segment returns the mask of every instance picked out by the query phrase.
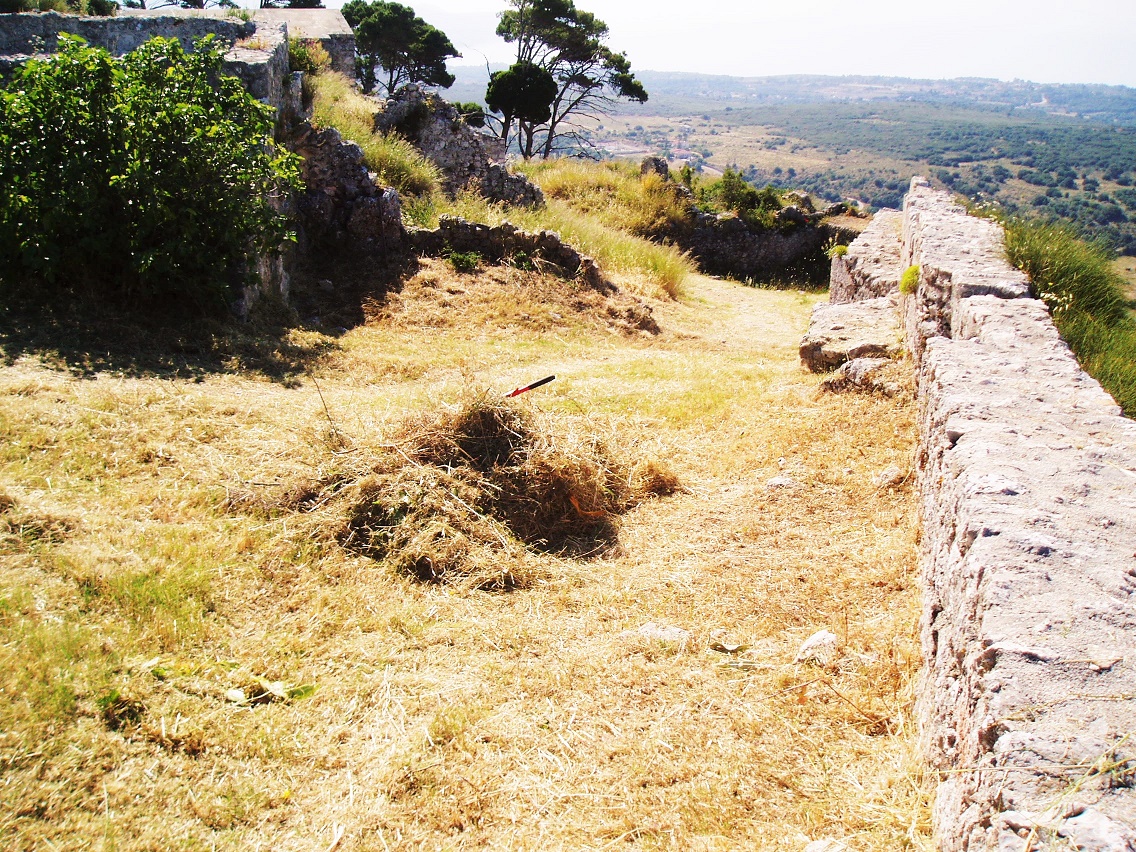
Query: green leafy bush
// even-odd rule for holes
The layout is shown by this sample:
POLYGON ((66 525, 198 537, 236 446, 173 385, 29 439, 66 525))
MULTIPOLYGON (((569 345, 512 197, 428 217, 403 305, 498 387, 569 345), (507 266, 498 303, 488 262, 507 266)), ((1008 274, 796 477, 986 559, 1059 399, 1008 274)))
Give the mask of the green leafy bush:
POLYGON ((479 267, 481 262, 481 255, 475 251, 463 252, 459 252, 447 247, 443 252, 443 257, 450 263, 454 270, 458 272, 469 273, 476 271, 479 267))
POLYGON ((705 206, 734 212, 745 222, 759 228, 772 228, 777 224, 776 213, 782 209, 781 197, 776 188, 771 185, 759 190, 749 184, 740 173, 731 168, 727 168, 720 179, 705 187, 699 187, 699 201, 705 206))
POLYGON ((236 79, 220 76, 222 51, 210 36, 198 43, 195 52, 186 55, 177 40, 156 38, 119 60, 73 36, 60 35, 60 53, 47 59, 29 61, 0 94, 0 186, 0 295, 49 300, 66 293, 136 304, 174 300, 201 309, 221 307, 252 274, 251 258, 278 245, 287 236, 286 221, 271 205, 271 196, 299 183, 298 157, 279 152, 272 146, 273 110, 250 96, 236 79))
POLYGON ((331 56, 319 41, 297 37, 289 37, 288 41, 290 70, 299 71, 309 74, 318 74, 331 66, 331 56))

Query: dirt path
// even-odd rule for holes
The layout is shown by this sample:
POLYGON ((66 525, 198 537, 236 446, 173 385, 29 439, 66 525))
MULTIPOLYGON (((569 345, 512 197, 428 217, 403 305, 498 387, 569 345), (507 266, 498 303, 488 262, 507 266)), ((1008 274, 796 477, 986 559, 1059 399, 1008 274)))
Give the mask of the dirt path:
MULTIPOLYGON (((198 385, 106 376, 86 385, 22 362, 3 373, 3 423, 10 440, 25 440, 52 416, 72 423, 72 455, 118 440, 132 454, 142 445, 179 463, 131 462, 110 486, 92 488, 90 470, 68 470, 49 447, 41 464, 9 452, 2 482, 18 505, 84 516, 75 533, 31 548, 9 547, 5 583, 34 589, 26 623, 45 611, 91 622, 116 649, 99 682, 79 689, 78 714, 60 738, 88 756, 49 755, 36 774, 12 772, 1 830, 31 848, 45 838, 72 849, 113 837, 118 849, 169 848, 172 836, 241 849, 802 849, 811 839, 842 838, 850 850, 900 849, 927 844, 926 786, 914 756, 911 699, 917 665, 913 498, 905 482, 879 487, 872 478, 890 465, 910 468, 914 425, 909 401, 817 394, 817 379, 800 370, 795 351, 814 295, 760 291, 699 277, 687 302, 654 305, 663 335, 619 335, 572 323, 538 329, 535 318, 561 309, 507 291, 485 296, 507 322, 374 325, 350 331, 317 379, 293 390, 222 375, 198 385), (406 411, 447 403, 463 385, 511 387, 553 372, 558 380, 525 402, 588 434, 611 436, 669 463, 685 487, 674 496, 648 501, 621 518, 618 549, 592 560, 543 557, 544 579, 527 589, 495 594, 419 583, 297 530, 301 515, 246 516, 225 509, 217 487, 280 482, 339 463, 328 441, 328 422, 363 450, 406 411), (109 576, 182 578, 181 595, 201 594, 209 605, 171 626, 161 605, 142 615, 109 576), (225 700, 226 691, 252 677, 317 687, 313 696, 246 706, 225 700), (801 642, 821 629, 834 633, 837 647, 826 662, 795 661, 801 642), (103 705, 110 683, 135 714, 109 725, 103 705), (206 575, 200 594, 183 583, 190 563, 206 575), (38 480, 56 469, 50 491, 38 480)), ((477 280, 431 282, 430 299, 472 299, 477 280)), ((35 724, 10 720, 30 747, 35 724)))

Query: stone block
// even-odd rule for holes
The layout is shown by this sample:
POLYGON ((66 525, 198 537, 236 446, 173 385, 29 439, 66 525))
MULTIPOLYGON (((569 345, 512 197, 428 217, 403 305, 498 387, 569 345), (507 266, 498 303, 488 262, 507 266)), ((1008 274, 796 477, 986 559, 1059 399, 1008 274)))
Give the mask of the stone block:
POLYGON ((821 303, 814 307, 808 331, 802 340, 799 351, 802 362, 813 372, 822 372, 834 369, 850 359, 869 357, 893 358, 900 356, 903 350, 897 304, 895 297, 884 297, 852 303, 841 304, 821 303))

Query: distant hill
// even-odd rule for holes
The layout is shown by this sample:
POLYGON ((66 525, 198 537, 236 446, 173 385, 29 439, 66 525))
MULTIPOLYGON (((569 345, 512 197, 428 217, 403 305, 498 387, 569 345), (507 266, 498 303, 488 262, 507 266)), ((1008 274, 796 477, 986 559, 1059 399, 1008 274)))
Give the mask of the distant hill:
MULTIPOLYGON (((1136 89, 1122 86, 1070 84, 1040 84, 1022 80, 1006 81, 982 78, 938 80, 861 76, 788 75, 767 77, 737 77, 676 72, 643 71, 636 73, 651 95, 652 113, 691 112, 694 101, 725 102, 736 106, 880 101, 909 102, 988 108, 992 110, 1071 117, 1094 122, 1136 126, 1136 89)), ((451 69, 459 79, 446 95, 452 100, 482 100, 489 73, 483 66, 459 66, 451 69)))
MULTIPOLYGON (((985 79, 923 80, 883 77, 799 75, 753 78, 647 71, 639 74, 651 97, 646 104, 615 103, 607 115, 580 132, 579 150, 589 156, 637 159, 648 154, 665 156, 675 168, 685 164, 711 178, 732 166, 754 185, 802 189, 827 200, 854 198, 873 207, 898 206, 913 174, 925 174, 938 184, 971 199, 1071 223, 1086 237, 1102 238, 1124 253, 1136 255, 1136 88, 1097 85, 1053 85, 985 79)), ((484 66, 456 69, 458 80, 445 96, 464 101, 482 99, 489 72, 484 66)))

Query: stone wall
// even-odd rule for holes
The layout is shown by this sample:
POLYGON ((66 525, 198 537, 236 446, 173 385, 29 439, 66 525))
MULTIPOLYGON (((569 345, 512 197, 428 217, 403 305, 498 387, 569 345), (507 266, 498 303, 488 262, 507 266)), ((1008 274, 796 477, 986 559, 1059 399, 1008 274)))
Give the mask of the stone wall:
POLYGON ((308 123, 300 123, 290 135, 289 147, 303 158, 303 176, 306 189, 296 197, 299 251, 305 256, 319 256, 346 250, 363 253, 398 250, 406 245, 406 233, 402 225, 400 198, 395 190, 379 186, 365 165, 363 151, 357 144, 344 140, 334 128, 316 130, 308 123))
MULTIPOLYGON (((691 254, 704 273, 762 282, 775 279, 790 278, 806 281, 822 280, 829 263, 824 251, 837 234, 830 227, 810 221, 793 222, 783 229, 754 229, 734 214, 693 213, 689 222, 663 235, 691 254)), ((795 206, 785 210, 796 211, 795 206)))
POLYGON ((215 35, 227 49, 223 71, 239 78, 253 96, 279 109, 286 104, 290 79, 287 46, 287 26, 279 22, 254 23, 221 14, 186 14, 187 10, 164 10, 140 14, 125 13, 111 17, 83 17, 52 12, 40 14, 0 14, 0 77, 33 56, 51 53, 57 49, 59 33, 79 35, 90 44, 120 56, 133 50, 154 36, 177 38, 185 49, 192 49, 194 41, 207 35, 215 35))
POLYGON ((925 748, 932 765, 944 773, 934 809, 942 850, 1136 850, 1136 740, 1136 562, 1136 422, 1123 418, 1113 400, 1079 365, 1057 332, 1043 303, 1030 297, 1027 279, 1005 261, 1001 231, 995 223, 966 216, 950 199, 916 178, 906 201, 902 265, 920 265, 918 291, 905 300, 909 345, 916 358, 921 409, 919 478, 922 505, 923 645, 926 669, 919 705, 925 748))
POLYGON ((1115 402, 1078 364, 1054 327, 1045 304, 1030 297, 1029 281, 1005 261, 1003 236, 997 224, 972 216, 917 177, 905 201, 901 238, 890 216, 855 243, 834 270, 835 297, 866 306, 883 301, 876 294, 913 264, 921 268, 916 292, 901 297, 907 342, 917 374, 920 415, 918 470, 922 526, 921 569, 924 597, 922 642, 925 664, 918 705, 925 754, 941 777, 934 812, 939 848, 945 852, 1017 852, 1066 849, 1119 852, 1136 850, 1136 551, 1136 423, 1121 416, 1115 402))
POLYGON ((884 209, 876 213, 869 225, 849 247, 846 255, 836 255, 831 259, 829 299, 834 305, 883 297, 898 290, 901 265, 903 216, 899 211, 884 209))
POLYGON ((616 288, 604 278, 599 266, 592 258, 582 255, 552 231, 526 232, 507 222, 494 226, 468 221, 459 217, 441 216, 438 229, 411 228, 408 232, 409 242, 417 253, 440 257, 445 251, 474 252, 484 259, 496 262, 508 259, 521 259, 547 272, 550 264, 559 273, 568 277, 579 277, 587 285, 603 292, 614 292, 616 288))

